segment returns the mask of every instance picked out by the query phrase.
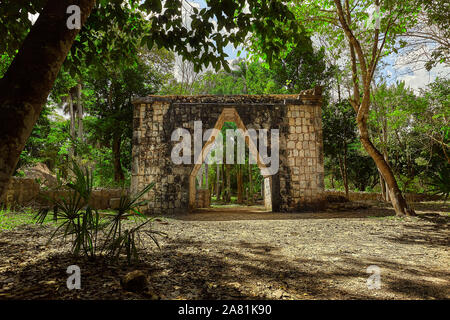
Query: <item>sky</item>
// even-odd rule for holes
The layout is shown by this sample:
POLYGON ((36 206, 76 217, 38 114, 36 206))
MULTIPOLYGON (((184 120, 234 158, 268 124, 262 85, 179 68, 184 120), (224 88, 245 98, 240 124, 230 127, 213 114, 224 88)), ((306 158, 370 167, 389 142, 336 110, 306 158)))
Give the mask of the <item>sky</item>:
MULTIPOLYGON (((236 55, 238 54, 238 50, 243 50, 242 48, 238 48, 236 49, 233 45, 229 44, 225 49, 225 53, 229 56, 228 60, 233 60, 239 57, 236 55)), ((194 3, 198 4, 199 7, 202 8, 206 7, 206 2, 203 0, 193 0, 192 3, 194 3)), ((244 50, 243 53, 241 53, 240 57, 245 57, 246 53, 244 50)))
MULTIPOLYGON (((405 66, 398 65, 404 58, 404 56, 396 54, 392 54, 383 60, 386 64, 381 72, 385 78, 385 79, 388 84, 392 84, 398 81, 404 81, 407 87, 409 87, 419 94, 419 88, 424 88, 429 84, 434 81, 437 76, 442 77, 449 77, 450 69, 442 64, 438 65, 430 71, 428 71, 424 68, 422 63, 414 62, 405 66)), ((225 52, 229 55, 229 61, 238 58, 237 54, 239 50, 243 51, 239 57, 245 57, 247 53, 240 48, 234 48, 234 46, 230 44, 226 48, 225 52)), ((192 0, 191 2, 202 8, 206 7, 206 2, 203 0, 192 0)))
MULTIPOLYGON (((423 67, 423 63, 414 63, 408 66, 402 67, 391 66, 389 70, 389 74, 393 81, 404 81, 407 87, 409 87, 418 93, 420 88, 424 88, 436 79, 436 77, 447 78, 449 77, 450 69, 448 66, 446 68, 444 64, 440 64, 433 68, 432 70, 428 71, 423 67)), ((402 59, 402 57, 396 57, 395 54, 392 58, 393 61, 402 59)))

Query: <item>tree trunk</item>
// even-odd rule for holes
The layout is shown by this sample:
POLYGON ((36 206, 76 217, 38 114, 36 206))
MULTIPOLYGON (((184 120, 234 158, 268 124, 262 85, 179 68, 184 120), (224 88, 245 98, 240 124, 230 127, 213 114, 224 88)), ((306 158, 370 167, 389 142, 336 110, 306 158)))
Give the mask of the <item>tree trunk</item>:
POLYGON ((216 171, 217 169, 216 176, 216 200, 219 201, 220 201, 220 196, 221 190, 220 186, 221 186, 220 178, 220 174, 221 168, 219 164, 216 164, 216 171))
POLYGON ((390 201, 390 197, 389 188, 386 181, 385 182, 385 201, 388 202, 390 201))
MULTIPOLYGON (((385 201, 388 202, 390 201, 390 195, 388 186, 386 180, 385 183, 385 201)), ((386 163, 390 163, 388 161, 387 151, 385 149, 383 157, 386 163)))
MULTIPOLYGON (((215 171, 214 173, 211 178, 213 178, 210 181, 210 192, 211 196, 212 196, 216 195, 217 189, 216 191, 217 183, 217 176, 215 171)), ((216 169, 211 170, 213 171, 216 169)))
POLYGON ((75 116, 73 102, 72 94, 73 93, 69 92, 68 97, 69 110, 70 122, 70 136, 72 140, 72 143, 69 150, 69 160, 73 160, 75 155, 73 142, 75 141, 75 116))
POLYGON ((112 149, 113 154, 114 172, 114 179, 117 183, 124 180, 124 173, 121 164, 120 156, 121 154, 121 135, 119 134, 114 134, 113 138, 112 149))
POLYGON ((221 169, 221 197, 222 201, 226 202, 226 198, 225 194, 226 192, 225 179, 225 164, 222 164, 221 169))
POLYGON ((358 118, 357 121, 358 127, 360 134, 360 140, 365 149, 375 162, 379 171, 382 175, 387 185, 390 198, 395 211, 397 216, 406 215, 415 215, 414 211, 408 207, 407 203, 400 190, 397 183, 392 170, 389 165, 385 160, 383 156, 375 147, 370 140, 367 128, 367 123, 358 118))
POLYGON ((347 199, 349 199, 349 193, 348 178, 347 161, 347 145, 345 145, 344 148, 343 166, 344 178, 344 186, 347 199))
POLYGON ((0 81, 0 197, 2 196, 14 171, 22 151, 40 114, 60 69, 79 31, 78 29, 69 30, 66 25, 68 17, 66 10, 71 5, 78 5, 81 10, 81 22, 83 26, 95 4, 95 0, 48 0, 35 24, 34 24, 5 75, 0 81))
MULTIPOLYGON (((367 63, 362 47, 358 40, 353 33, 350 26, 352 25, 349 1, 345 1, 345 14, 340 0, 334 0, 340 24, 348 40, 352 70, 353 94, 353 99, 349 100, 357 114, 357 124, 361 142, 365 149, 372 158, 387 184, 392 204, 397 215, 415 215, 414 211, 408 208, 406 201, 402 195, 391 168, 383 156, 373 144, 370 140, 367 125, 367 119, 369 115, 371 94, 371 88, 370 86, 376 66, 382 50, 384 42, 379 49, 379 41, 380 29, 376 28, 374 32, 374 38, 372 48, 372 57, 371 62, 367 63), (359 69, 361 73, 363 92, 361 98, 360 87, 356 57, 358 57, 359 65, 359 69)), ((378 0, 374 4, 379 5, 378 0)))
MULTIPOLYGON (((385 161, 388 163, 388 157, 387 148, 388 138, 387 131, 388 131, 386 115, 385 114, 382 120, 382 134, 381 139, 383 151, 383 156, 385 161)), ((384 200, 388 202, 390 201, 389 192, 389 190, 386 181, 385 182, 385 196, 384 200)))
POLYGON ((231 165, 227 164, 226 167, 226 201, 229 203, 231 200, 231 165))
POLYGON ((82 87, 80 83, 77 86, 77 106, 78 126, 78 139, 81 141, 83 141, 83 110, 81 97, 81 93, 82 87))
POLYGON ((245 196, 247 205, 249 205, 250 204, 249 199, 249 195, 248 186, 245 190, 245 196))
POLYGON ((384 180, 380 171, 378 171, 379 173, 379 183, 381 188, 381 192, 382 200, 385 201, 386 201, 386 184, 384 180))
POLYGON ((208 189, 209 189, 208 174, 208 165, 209 164, 205 163, 205 188, 208 189))
POLYGON ((343 166, 342 159, 340 154, 338 154, 337 157, 338 157, 339 169, 341 175, 342 181, 344 181, 344 177, 343 166))
POLYGON ((248 172, 249 176, 249 196, 250 204, 253 203, 253 187, 252 170, 252 163, 251 165, 249 160, 248 172))
POLYGON ((344 186, 346 196, 347 200, 349 197, 348 182, 346 172, 346 166, 345 161, 339 153, 338 155, 338 159, 340 171, 342 179, 344 186))
POLYGON ((237 164, 237 170, 238 168, 237 175, 237 201, 240 205, 241 204, 244 202, 243 195, 243 181, 242 168, 241 164, 237 164))

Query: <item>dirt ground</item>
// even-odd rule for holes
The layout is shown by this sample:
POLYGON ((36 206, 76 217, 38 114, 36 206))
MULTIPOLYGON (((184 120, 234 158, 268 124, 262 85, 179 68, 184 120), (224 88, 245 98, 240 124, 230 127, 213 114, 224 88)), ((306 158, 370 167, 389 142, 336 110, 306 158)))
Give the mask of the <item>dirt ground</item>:
POLYGON ((413 204, 419 216, 410 218, 395 218, 392 209, 372 203, 372 207, 359 211, 302 213, 291 214, 262 212, 259 207, 246 207, 216 208, 206 211, 163 218, 153 224, 151 228, 166 232, 169 237, 161 239, 161 251, 149 241, 140 263, 132 266, 108 264, 100 258, 94 262, 72 257, 68 252, 69 246, 58 240, 45 247, 47 240, 54 227, 29 225, 0 233, 0 299, 148 299, 147 295, 126 292, 120 285, 120 278, 129 271, 141 270, 148 276, 151 292, 163 299, 450 299, 449 208, 441 203, 429 203, 413 204), (76 264, 81 268, 81 290, 67 290, 67 266, 76 264), (373 265, 379 267, 381 289, 369 289, 367 268, 373 265))

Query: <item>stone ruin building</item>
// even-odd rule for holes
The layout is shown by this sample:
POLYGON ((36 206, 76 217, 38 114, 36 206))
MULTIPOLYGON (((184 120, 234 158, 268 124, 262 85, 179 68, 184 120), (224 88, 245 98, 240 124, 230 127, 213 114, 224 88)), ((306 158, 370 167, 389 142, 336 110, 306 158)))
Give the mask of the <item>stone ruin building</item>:
POLYGON ((174 164, 171 157, 172 150, 178 142, 172 140, 172 133, 178 128, 184 128, 194 137, 195 122, 201 121, 203 130, 214 128, 220 130, 225 121, 233 121, 244 132, 251 129, 279 129, 279 170, 273 175, 268 174, 264 164, 259 160, 259 152, 255 143, 250 139, 246 140, 248 147, 258 157, 258 165, 264 178, 264 202, 266 209, 276 212, 298 211, 305 207, 310 207, 321 202, 324 196, 324 175, 321 106, 321 89, 319 87, 294 95, 232 95, 226 96, 212 95, 190 96, 150 96, 134 99, 133 138, 131 192, 136 192, 153 181, 156 186, 145 196, 149 201, 143 211, 149 214, 169 214, 189 211, 198 207, 198 200, 203 194, 196 189, 195 179, 207 152, 216 137, 212 135, 201 142, 203 152, 197 162, 195 156, 194 143, 191 147, 191 164, 174 164))

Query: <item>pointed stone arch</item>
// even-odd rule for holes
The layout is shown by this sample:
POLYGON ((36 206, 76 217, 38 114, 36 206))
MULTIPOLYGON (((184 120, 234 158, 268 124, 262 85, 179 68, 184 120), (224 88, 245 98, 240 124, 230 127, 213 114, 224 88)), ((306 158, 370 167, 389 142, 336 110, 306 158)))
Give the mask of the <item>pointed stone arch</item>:
MULTIPOLYGON (((204 128, 214 128, 223 112, 222 120, 229 119, 239 125, 241 118, 247 127, 262 130, 277 129, 279 134, 279 163, 278 170, 265 180, 265 189, 271 193, 272 209, 277 212, 289 212, 313 208, 322 204, 324 197, 324 172, 322 134, 321 89, 318 88, 291 95, 230 95, 168 96, 150 96, 134 99, 133 138, 131 192, 137 192, 153 181, 156 186, 143 197, 149 201, 140 209, 149 214, 163 214, 186 213, 189 209, 189 188, 190 178, 195 166, 195 160, 191 155, 201 150, 204 143, 196 138, 190 150, 190 161, 175 165, 171 157, 172 150, 180 142, 172 141, 172 133, 181 128, 195 138, 196 122, 200 120, 204 128), (239 118, 235 117, 237 111, 239 118)), ((261 155, 266 156, 260 149, 261 155)))
POLYGON ((194 162, 194 166, 189 177, 189 208, 192 212, 196 207, 196 189, 195 180, 202 164, 206 159, 213 146, 215 141, 225 122, 232 122, 236 123, 238 129, 241 129, 244 134, 244 140, 249 149, 249 153, 255 157, 258 167, 261 171, 264 181, 264 202, 266 210, 271 211, 272 207, 271 194, 270 190, 271 186, 271 177, 266 166, 262 161, 258 149, 253 140, 249 138, 248 130, 237 111, 234 107, 225 107, 216 122, 213 130, 203 146, 201 151, 197 158, 194 162))

